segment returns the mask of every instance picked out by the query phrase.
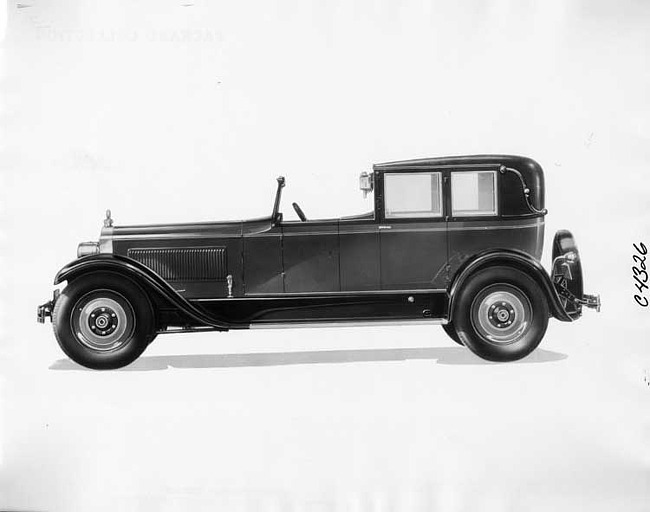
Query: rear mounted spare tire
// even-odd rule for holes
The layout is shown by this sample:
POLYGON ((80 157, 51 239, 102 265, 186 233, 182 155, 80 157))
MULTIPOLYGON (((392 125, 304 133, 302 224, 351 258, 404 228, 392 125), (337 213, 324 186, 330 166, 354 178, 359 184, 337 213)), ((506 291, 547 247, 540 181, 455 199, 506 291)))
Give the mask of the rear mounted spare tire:
MULTIPOLYGON (((563 278, 563 286, 574 296, 578 298, 583 298, 583 275, 579 252, 574 238, 571 232, 567 230, 560 230, 554 235, 552 254, 553 262, 552 277, 555 284, 558 279, 563 278)), ((567 298, 560 296, 561 303, 569 316, 574 319, 580 316, 582 312, 581 305, 567 300, 567 298)))

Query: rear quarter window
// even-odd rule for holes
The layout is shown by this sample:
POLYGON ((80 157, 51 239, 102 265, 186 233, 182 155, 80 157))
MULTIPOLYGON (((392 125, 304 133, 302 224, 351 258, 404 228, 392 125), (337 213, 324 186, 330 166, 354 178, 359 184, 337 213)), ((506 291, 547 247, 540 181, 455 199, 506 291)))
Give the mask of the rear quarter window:
POLYGON ((496 171, 467 171, 463 172, 451 172, 452 215, 456 217, 483 215, 497 215, 497 198, 496 171))

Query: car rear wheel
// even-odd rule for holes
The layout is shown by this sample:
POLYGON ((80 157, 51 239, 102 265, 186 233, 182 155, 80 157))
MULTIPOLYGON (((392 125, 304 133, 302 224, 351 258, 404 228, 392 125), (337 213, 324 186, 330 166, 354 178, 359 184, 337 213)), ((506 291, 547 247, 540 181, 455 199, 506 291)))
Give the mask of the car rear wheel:
POLYGON ((465 346, 483 359, 501 362, 518 360, 528 355, 539 345, 546 331, 549 315, 549 306, 540 288, 532 278, 523 272, 510 267, 490 267, 469 278, 469 282, 463 288, 454 307, 454 322, 459 338, 465 346))
POLYGON ((68 285, 63 291, 56 302, 52 318, 55 335, 59 344, 64 352, 77 363, 92 369, 113 369, 125 366, 137 359, 155 336, 152 307, 145 293, 133 282, 116 274, 97 274, 79 278, 68 285))
POLYGON ((451 322, 446 323, 448 324, 443 324, 442 326, 444 330, 451 339, 456 343, 462 346, 464 346, 462 341, 460 339, 453 323, 451 322))

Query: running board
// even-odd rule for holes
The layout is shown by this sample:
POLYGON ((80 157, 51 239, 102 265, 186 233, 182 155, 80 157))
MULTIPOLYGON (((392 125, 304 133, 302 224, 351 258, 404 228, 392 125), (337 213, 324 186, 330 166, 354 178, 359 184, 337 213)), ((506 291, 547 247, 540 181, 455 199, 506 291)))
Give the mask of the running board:
POLYGON ((259 323, 251 324, 248 328, 257 330, 262 329, 276 329, 299 328, 314 328, 331 327, 335 328, 356 327, 393 326, 426 325, 445 325, 449 322, 445 319, 418 319, 414 320, 404 319, 396 319, 394 320, 341 321, 339 320, 333 321, 289 322, 279 323, 259 323))
MULTIPOLYGON (((406 319, 384 320, 348 321, 330 321, 324 320, 305 322, 278 322, 258 323, 242 325, 235 325, 231 326, 231 330, 236 330, 249 329, 253 330, 272 329, 296 329, 319 328, 325 327, 330 328, 364 327, 387 326, 433 325, 445 325, 448 323, 447 319, 435 319, 416 319, 412 320, 406 319)), ((224 332, 222 329, 206 326, 204 327, 169 327, 163 330, 158 331, 157 334, 175 334, 193 332, 224 332)))

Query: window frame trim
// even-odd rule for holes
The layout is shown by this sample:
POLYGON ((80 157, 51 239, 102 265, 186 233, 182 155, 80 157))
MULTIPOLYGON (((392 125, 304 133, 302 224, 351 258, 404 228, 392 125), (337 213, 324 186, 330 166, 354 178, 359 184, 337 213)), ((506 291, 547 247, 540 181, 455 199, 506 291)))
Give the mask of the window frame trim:
POLYGON ((387 221, 416 220, 445 219, 445 214, 444 193, 443 189, 444 185, 444 181, 443 170, 421 169, 411 169, 403 171, 387 171, 383 173, 383 186, 381 203, 383 219, 387 221), (437 175, 439 207, 439 212, 434 214, 420 215, 414 215, 410 212, 407 214, 395 216, 387 212, 386 204, 387 190, 387 176, 390 175, 402 176, 407 175, 417 175, 422 174, 437 175))
POLYGON ((499 217, 499 202, 498 171, 482 169, 473 170, 467 169, 469 170, 451 170, 449 173, 449 213, 451 218, 493 217, 499 217), (469 174, 472 173, 476 174, 485 173, 491 173, 493 177, 493 188, 494 210, 489 212, 473 211, 464 210, 456 211, 454 209, 453 179, 454 174, 469 174))

